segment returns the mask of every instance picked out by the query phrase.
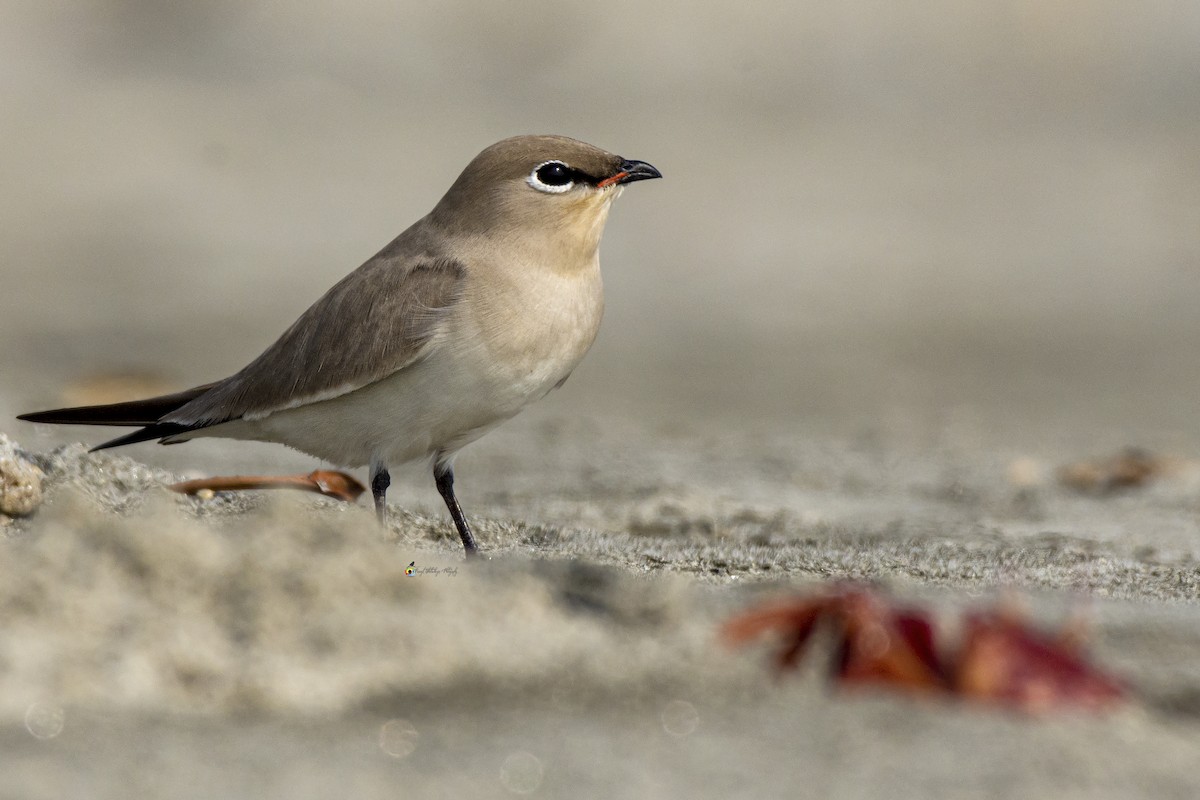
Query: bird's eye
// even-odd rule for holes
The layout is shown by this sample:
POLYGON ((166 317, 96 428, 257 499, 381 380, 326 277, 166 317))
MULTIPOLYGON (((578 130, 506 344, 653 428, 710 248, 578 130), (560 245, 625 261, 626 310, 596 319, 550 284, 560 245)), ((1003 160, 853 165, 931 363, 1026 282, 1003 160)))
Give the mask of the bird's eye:
POLYGON ((561 161, 547 161, 536 167, 528 178, 529 185, 540 191, 548 193, 564 193, 574 186, 574 171, 561 161))

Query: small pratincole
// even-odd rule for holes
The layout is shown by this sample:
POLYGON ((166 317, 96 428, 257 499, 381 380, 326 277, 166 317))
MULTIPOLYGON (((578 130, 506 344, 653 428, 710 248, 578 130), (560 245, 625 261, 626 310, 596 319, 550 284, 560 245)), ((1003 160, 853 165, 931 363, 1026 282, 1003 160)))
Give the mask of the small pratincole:
POLYGON ((174 394, 135 401, 24 414, 20 419, 36 422, 140 427, 137 431, 99 445, 99 449, 155 439, 167 445, 206 436, 279 443, 345 467, 370 466, 370 487, 380 521, 385 522, 389 466, 427 457, 468 555, 477 551, 475 539, 455 497, 452 462, 457 451, 563 383, 578 365, 597 335, 604 304, 597 251, 610 207, 627 183, 662 177, 656 168, 562 136, 517 136, 488 147, 468 165, 434 209, 325 294, 252 363, 226 379, 174 394))

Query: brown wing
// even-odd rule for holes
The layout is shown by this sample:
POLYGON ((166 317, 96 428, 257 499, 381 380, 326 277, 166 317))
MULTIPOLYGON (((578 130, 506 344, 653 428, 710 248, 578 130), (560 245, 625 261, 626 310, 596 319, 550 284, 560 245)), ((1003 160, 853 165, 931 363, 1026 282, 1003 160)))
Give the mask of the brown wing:
POLYGON ((339 396, 377 381, 423 358, 449 310, 460 300, 466 267, 449 258, 390 258, 381 254, 344 278, 311 307, 266 351, 236 374, 214 385, 210 390, 162 418, 162 422, 182 425, 191 428, 204 427, 247 416, 257 416, 339 396))

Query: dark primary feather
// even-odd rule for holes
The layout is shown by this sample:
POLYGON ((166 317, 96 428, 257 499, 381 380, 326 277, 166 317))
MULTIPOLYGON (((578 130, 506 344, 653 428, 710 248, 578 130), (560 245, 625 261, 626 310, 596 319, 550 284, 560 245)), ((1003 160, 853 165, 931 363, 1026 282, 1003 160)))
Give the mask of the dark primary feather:
POLYGON ((155 423, 128 434, 102 443, 91 448, 88 452, 94 452, 115 447, 162 438, 196 429, 204 426, 195 426, 191 427, 172 423, 155 423))
POLYGON ((188 430, 187 426, 175 424, 161 424, 157 421, 163 416, 179 408, 210 390, 216 384, 208 384, 180 392, 141 400, 128 401, 112 404, 58 409, 19 415, 18 419, 31 422, 61 424, 81 424, 103 426, 147 426, 142 429, 94 447, 93 451, 162 437, 188 430))
POLYGON ((180 392, 151 398, 104 405, 85 406, 50 410, 19 415, 17 419, 32 422, 62 424, 82 424, 102 426, 131 426, 152 424, 168 413, 184 405, 212 388, 216 384, 208 384, 180 392))

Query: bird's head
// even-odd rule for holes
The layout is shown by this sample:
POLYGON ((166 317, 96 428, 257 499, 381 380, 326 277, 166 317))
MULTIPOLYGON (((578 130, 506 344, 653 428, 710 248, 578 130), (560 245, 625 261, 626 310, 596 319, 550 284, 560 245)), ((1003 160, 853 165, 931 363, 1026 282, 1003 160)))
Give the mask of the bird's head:
POLYGON ((662 177, 658 170, 645 162, 627 159, 575 139, 548 135, 527 135, 505 139, 485 149, 471 161, 433 211, 433 220, 449 231, 492 238, 525 238, 543 236, 567 246, 596 250, 611 202, 626 183, 662 177))

